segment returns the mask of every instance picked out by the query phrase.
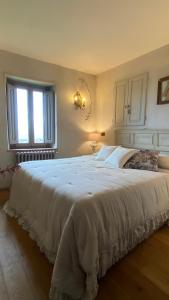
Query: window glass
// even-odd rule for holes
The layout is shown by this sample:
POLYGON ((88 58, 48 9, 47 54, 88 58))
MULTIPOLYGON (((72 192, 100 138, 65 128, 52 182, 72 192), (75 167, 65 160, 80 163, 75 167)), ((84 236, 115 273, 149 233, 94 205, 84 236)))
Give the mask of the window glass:
POLYGON ((44 129, 43 112, 43 92, 39 91, 33 91, 33 114, 34 132, 34 143, 43 143, 44 141, 44 129))
POLYGON ((18 138, 18 142, 21 143, 29 143, 28 124, 28 93, 26 89, 18 88, 17 89, 17 114, 18 138))

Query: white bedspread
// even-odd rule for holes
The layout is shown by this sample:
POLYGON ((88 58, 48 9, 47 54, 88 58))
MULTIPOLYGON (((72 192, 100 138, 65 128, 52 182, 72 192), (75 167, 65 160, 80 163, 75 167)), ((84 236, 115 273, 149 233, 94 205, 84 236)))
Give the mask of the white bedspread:
POLYGON ((54 264, 54 268, 50 296, 52 300, 60 300, 81 299, 90 300, 95 298, 98 288, 97 279, 105 275, 107 270, 130 250, 147 237, 155 230, 164 224, 169 218, 169 175, 165 174, 139 170, 113 169, 105 166, 103 162, 95 161, 93 155, 74 158, 23 163, 20 170, 14 175, 10 198, 5 207, 5 211, 12 216, 16 216, 24 228, 28 230, 32 238, 36 240, 41 249, 54 264))

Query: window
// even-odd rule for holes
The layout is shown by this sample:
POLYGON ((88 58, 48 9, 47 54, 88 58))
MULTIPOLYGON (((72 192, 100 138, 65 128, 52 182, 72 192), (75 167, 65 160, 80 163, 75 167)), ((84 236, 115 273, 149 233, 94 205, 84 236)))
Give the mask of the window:
POLYGON ((8 111, 8 128, 9 140, 10 148, 19 148, 50 147, 54 144, 55 128, 55 109, 54 92, 53 87, 49 86, 44 86, 22 82, 10 80, 8 78, 7 83, 8 111))

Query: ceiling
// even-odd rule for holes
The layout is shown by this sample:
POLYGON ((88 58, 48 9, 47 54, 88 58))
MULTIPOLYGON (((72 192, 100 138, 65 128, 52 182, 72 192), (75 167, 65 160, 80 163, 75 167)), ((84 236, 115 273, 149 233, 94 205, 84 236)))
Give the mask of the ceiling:
POLYGON ((44 61, 90 73, 97 74, 165 45, 169 43, 169 26, 168 24, 169 0, 64 0, 0 0, 0 49, 6 50, 44 61))

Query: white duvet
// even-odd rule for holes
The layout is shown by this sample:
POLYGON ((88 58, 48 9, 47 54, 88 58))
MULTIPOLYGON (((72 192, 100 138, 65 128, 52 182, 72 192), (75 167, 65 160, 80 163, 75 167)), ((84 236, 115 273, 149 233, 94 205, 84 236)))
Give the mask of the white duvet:
POLYGON ((75 158, 22 163, 21 167, 14 176, 12 186, 10 198, 5 207, 5 211, 12 216, 16 217, 25 229, 29 231, 31 237, 36 240, 41 249, 54 265, 50 296, 52 300, 64 300, 77 299, 90 300, 96 297, 98 287, 97 279, 105 275, 106 271, 129 251, 167 221, 169 217, 169 174, 138 170, 114 169, 94 160, 94 156, 84 156, 75 158))

